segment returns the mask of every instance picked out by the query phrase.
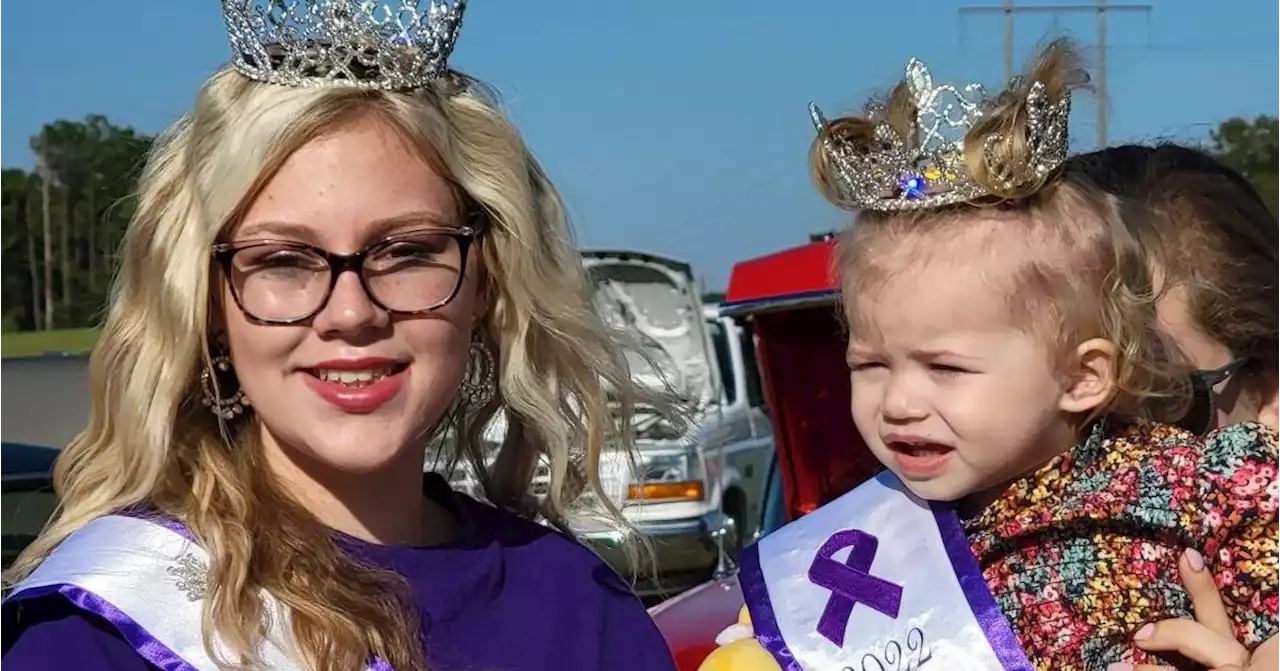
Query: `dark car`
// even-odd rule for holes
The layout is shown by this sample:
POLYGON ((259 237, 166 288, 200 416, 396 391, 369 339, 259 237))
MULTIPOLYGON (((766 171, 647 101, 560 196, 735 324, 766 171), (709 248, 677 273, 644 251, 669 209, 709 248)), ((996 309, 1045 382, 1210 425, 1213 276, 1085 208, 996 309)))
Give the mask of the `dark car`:
POLYGON ((14 559, 39 533, 56 508, 57 500, 53 491, 51 479, 53 464, 60 451, 47 447, 4 441, 0 458, 2 470, 0 512, 0 534, 3 538, 3 567, 7 569, 14 559))

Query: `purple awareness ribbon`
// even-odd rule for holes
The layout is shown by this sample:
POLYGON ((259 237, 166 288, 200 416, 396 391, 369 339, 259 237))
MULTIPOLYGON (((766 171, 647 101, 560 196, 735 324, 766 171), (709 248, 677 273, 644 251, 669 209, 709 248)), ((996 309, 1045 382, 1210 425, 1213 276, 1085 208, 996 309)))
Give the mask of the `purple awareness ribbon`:
POLYGON ((873 576, 869 572, 878 547, 878 538, 861 530, 842 530, 832 535, 822 546, 809 569, 808 576, 811 582, 832 592, 817 625, 817 631, 838 646, 843 647, 845 632, 855 604, 861 603, 894 619, 898 617, 902 594, 902 587, 887 580, 873 576), (846 547, 850 548, 849 556, 843 564, 833 559, 834 553, 846 547))

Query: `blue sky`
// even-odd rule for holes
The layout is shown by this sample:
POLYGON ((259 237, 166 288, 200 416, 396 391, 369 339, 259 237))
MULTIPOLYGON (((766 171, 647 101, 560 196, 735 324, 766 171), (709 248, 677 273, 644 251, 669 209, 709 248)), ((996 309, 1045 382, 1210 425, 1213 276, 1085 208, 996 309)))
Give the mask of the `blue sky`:
MULTIPOLYGON (((641 248, 691 261, 712 289, 723 287, 733 262, 806 241, 809 232, 840 226, 845 217, 824 203, 807 183, 806 154, 812 131, 804 107, 812 99, 831 113, 859 105, 868 93, 893 84, 912 55, 927 61, 939 81, 977 80, 994 89, 1002 76, 1003 18, 958 14, 959 2, 931 0, 897 3, 862 0, 687 0, 683 2, 627 0, 472 0, 453 64, 497 87, 515 120, 567 200, 583 246, 641 248)), ((6 166, 31 166, 27 140, 47 121, 98 113, 146 132, 157 132, 176 118, 192 100, 197 86, 228 54, 218 3, 210 0, 85 0, 67 3, 10 2, 0 36, 0 98, 7 100, 0 129, 0 161, 6 166)), ((1109 21, 1110 142, 1159 138, 1199 140, 1223 117, 1278 113, 1277 6, 1268 0, 1155 0, 1148 15, 1117 13, 1109 21)), ((1022 15, 1016 20, 1015 58, 1023 59, 1049 33, 1069 33, 1089 47, 1094 43, 1094 15, 1022 15)), ((1096 107, 1088 99, 1077 102, 1072 129, 1078 150, 1094 146, 1096 107)))

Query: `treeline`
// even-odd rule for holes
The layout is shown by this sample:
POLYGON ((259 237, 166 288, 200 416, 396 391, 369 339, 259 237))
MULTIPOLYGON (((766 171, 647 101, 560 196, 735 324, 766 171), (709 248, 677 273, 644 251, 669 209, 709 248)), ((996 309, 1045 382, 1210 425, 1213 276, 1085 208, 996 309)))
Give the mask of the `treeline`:
POLYGON ((153 138, 128 127, 117 126, 101 115, 91 115, 80 121, 60 120, 45 126, 29 143, 36 167, 31 171, 13 168, 3 169, 0 200, 3 210, 3 327, 4 331, 67 328, 93 325, 99 320, 115 265, 114 256, 133 211, 137 180, 153 138))
POLYGON ((1277 179, 1280 168, 1280 126, 1275 116, 1262 115, 1252 120, 1233 118, 1221 123, 1217 129, 1211 132, 1209 150, 1225 163, 1238 171, 1252 182, 1262 197, 1271 207, 1273 213, 1279 212, 1277 205, 1280 198, 1280 184, 1277 179))
MULTIPOLYGON (((90 115, 80 121, 61 120, 45 125, 29 144, 36 166, 33 171, 11 168, 3 170, 2 194, 3 216, 3 276, 2 323, 3 331, 73 328, 95 325, 100 319, 115 266, 116 252, 133 211, 137 180, 153 137, 115 124, 102 115, 90 115)), ((1211 132, 1207 149, 1252 180, 1274 211, 1277 205, 1277 175, 1280 153, 1276 116, 1261 116, 1251 120, 1231 118, 1211 132)), ((804 236, 797 232, 797 245, 804 236)))

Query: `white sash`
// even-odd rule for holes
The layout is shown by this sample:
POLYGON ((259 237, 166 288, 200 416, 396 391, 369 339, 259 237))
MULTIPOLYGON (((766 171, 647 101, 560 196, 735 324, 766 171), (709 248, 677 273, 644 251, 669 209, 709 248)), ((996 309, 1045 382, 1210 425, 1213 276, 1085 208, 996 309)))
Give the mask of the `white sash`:
MULTIPOLYGON (((148 520, 118 515, 96 518, 69 536, 5 599, 5 603, 58 592, 79 607, 109 620, 142 657, 159 668, 207 671, 217 671, 218 667, 205 649, 202 637, 202 612, 209 557, 204 549, 177 531, 148 520)), ((292 638, 287 610, 274 598, 264 593, 264 607, 270 633, 257 652, 271 671, 290 671, 303 668, 292 653, 292 638)), ((214 639, 220 654, 226 649, 214 639)))
POLYGON ((1031 667, 1016 637, 988 589, 956 514, 948 508, 923 501, 911 494, 891 472, 886 471, 848 493, 742 550, 740 580, 756 636, 787 671, 897 671, 917 668, 1030 671, 1031 667))

